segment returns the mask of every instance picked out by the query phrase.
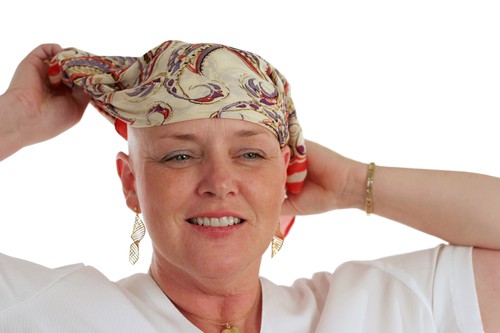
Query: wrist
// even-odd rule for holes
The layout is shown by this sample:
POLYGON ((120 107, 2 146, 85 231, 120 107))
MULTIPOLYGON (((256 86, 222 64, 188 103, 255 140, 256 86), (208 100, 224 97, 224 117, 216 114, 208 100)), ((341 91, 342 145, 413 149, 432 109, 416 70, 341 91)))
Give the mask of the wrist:
POLYGON ((373 190, 374 179, 375 169, 375 164, 376 163, 372 162, 368 164, 367 176, 366 187, 366 192, 365 197, 366 195, 365 204, 365 210, 367 214, 368 215, 372 214, 374 209, 373 190))
POLYGON ((368 168, 366 163, 354 162, 350 168, 348 173, 347 182, 344 191, 343 199, 344 205, 343 203, 344 208, 355 208, 365 210, 366 201, 367 193, 367 172, 368 168))

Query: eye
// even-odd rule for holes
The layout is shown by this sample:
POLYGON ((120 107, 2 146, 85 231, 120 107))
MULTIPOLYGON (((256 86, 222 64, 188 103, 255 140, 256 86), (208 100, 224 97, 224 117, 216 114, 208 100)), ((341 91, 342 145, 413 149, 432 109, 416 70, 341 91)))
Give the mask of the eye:
POLYGON ((242 157, 244 157, 246 159, 256 159, 264 157, 260 154, 256 152, 248 152, 243 154, 242 153, 242 157))
POLYGON ((183 162, 188 160, 192 158, 191 155, 190 155, 186 153, 171 153, 173 154, 169 154, 164 157, 163 156, 162 162, 183 162))
POLYGON ((185 154, 178 154, 180 155, 175 155, 175 156, 169 159, 170 160, 180 161, 184 161, 189 159, 191 158, 189 155, 185 154))

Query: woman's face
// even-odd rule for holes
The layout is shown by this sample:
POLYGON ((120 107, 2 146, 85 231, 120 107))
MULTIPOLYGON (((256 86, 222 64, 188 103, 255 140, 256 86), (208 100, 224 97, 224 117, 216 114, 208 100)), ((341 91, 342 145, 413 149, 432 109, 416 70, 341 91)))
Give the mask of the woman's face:
POLYGON ((138 207, 141 211, 153 243, 153 264, 164 271, 185 273, 191 276, 198 274, 208 277, 240 273, 250 269, 258 269, 261 256, 268 246, 276 229, 283 200, 289 153, 289 148, 280 149, 277 139, 266 129, 258 125, 241 120, 201 119, 142 129, 131 129, 129 138, 130 156, 118 155, 118 167, 128 205, 132 208, 138 207))

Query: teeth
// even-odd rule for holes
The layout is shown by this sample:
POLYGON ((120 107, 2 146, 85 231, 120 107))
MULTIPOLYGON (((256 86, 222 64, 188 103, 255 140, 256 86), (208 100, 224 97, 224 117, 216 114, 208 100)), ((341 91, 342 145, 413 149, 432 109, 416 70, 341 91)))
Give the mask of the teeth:
POLYGON ((226 226, 230 225, 228 223, 228 217, 221 217, 219 220, 219 225, 222 226, 226 226))
POLYGON ((188 220, 190 223, 195 224, 202 226, 215 227, 222 227, 229 226, 241 223, 242 219, 236 217, 230 216, 223 216, 225 217, 215 218, 201 217, 193 218, 188 220))

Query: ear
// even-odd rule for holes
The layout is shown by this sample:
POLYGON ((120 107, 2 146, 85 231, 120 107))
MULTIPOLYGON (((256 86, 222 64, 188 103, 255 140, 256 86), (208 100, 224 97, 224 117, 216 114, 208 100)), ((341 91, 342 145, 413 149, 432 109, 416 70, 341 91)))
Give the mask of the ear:
POLYGON ((135 175, 131 161, 130 157, 121 151, 116 157, 116 161, 117 171, 120 178, 122 184, 122 188, 126 202, 127 206, 132 210, 137 209, 140 213, 140 207, 136 188, 135 175))
POLYGON ((287 179, 288 175, 287 172, 290 161, 290 147, 287 145, 281 149, 281 155, 283 163, 283 188, 285 188, 285 186, 287 179))

